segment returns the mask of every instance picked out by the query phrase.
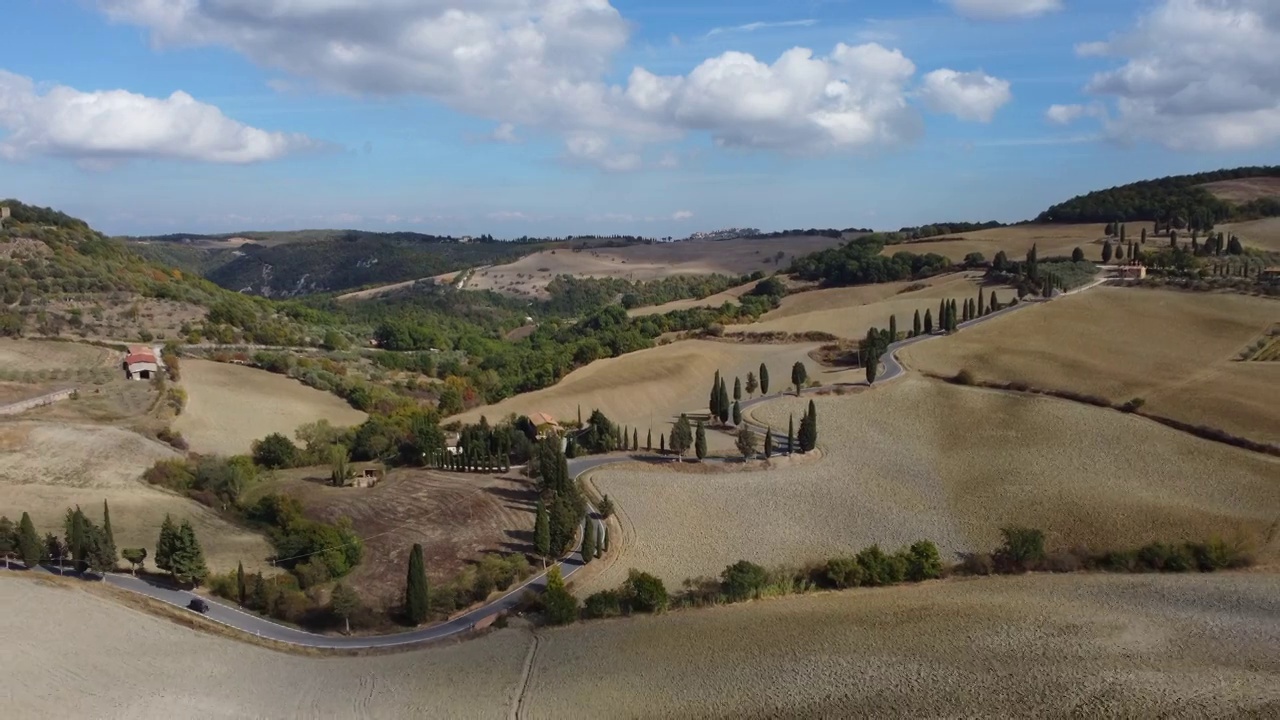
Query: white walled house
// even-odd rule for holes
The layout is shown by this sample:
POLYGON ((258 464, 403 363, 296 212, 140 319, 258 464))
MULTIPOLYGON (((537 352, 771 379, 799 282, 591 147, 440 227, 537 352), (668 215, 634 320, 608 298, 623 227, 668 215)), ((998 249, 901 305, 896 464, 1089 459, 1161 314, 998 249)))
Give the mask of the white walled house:
POLYGON ((159 363, 153 350, 146 347, 131 347, 123 362, 123 367, 128 378, 134 380, 149 380, 156 376, 159 370, 159 363))

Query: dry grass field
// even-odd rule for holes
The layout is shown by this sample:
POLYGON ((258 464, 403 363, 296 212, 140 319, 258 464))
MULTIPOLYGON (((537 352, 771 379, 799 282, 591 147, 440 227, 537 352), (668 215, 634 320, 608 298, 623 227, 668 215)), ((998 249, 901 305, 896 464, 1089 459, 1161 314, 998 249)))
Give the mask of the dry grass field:
POLYGON ((189 398, 186 410, 172 423, 188 440, 193 451, 205 453, 238 454, 248 453, 252 442, 277 431, 291 438, 298 426, 324 418, 339 427, 360 424, 367 417, 334 395, 308 387, 293 379, 249 367, 196 359, 184 359, 181 383, 189 398))
MULTIPOLYGON (((1103 224, 1025 224, 958 234, 947 240, 937 240, 887 246, 882 254, 890 255, 904 250, 919 254, 936 253, 960 262, 968 253, 979 252, 989 261, 1002 249, 1012 259, 1022 260, 1031 246, 1036 245, 1040 259, 1055 256, 1069 256, 1076 247, 1080 247, 1089 261, 1101 262, 1102 247, 1106 238, 1103 224)), ((1127 223, 1126 238, 1137 241, 1143 227, 1152 232, 1151 223, 1127 223)))
POLYGON ((565 248, 532 254, 512 263, 480 269, 468 282, 467 289, 493 290, 512 295, 545 298, 545 287, 556 276, 562 274, 584 277, 616 277, 642 281, 684 274, 714 274, 743 275, 759 270, 767 272, 788 266, 791 258, 841 244, 844 240, 815 236, 800 236, 757 240, 742 239, 723 241, 691 241, 610 248, 592 248, 576 251, 565 248))
POLYGON ((462 718, 592 716, 626 718, 794 717, 1273 716, 1280 708, 1280 578, 1270 573, 1202 575, 1025 576, 948 582, 807 596, 540 631, 520 715, 515 713, 532 640, 527 630, 510 628, 468 642, 386 656, 319 659, 289 656, 194 631, 96 597, 85 586, 69 588, 0 576, 0 628, 13 661, 6 668, 10 690, 6 709, 16 717, 39 718, 443 717, 462 718))
MULTIPOLYGON (((740 558, 766 565, 797 565, 878 543, 892 550, 923 537, 935 541, 950 560, 957 552, 994 549, 1002 526, 1019 523, 1045 530, 1051 545, 1103 548, 1138 545, 1154 540, 1260 537, 1280 518, 1280 460, 1196 438, 1137 417, 1067 401, 958 387, 912 375, 874 390, 815 399, 824 459, 796 467, 762 472, 697 475, 670 472, 600 469, 593 475, 595 486, 615 500, 628 543, 610 567, 578 590, 583 594, 618 585, 631 567, 647 570, 678 586, 686 578, 715 574, 740 558)), ((788 397, 751 409, 756 419, 780 429, 803 413, 809 399, 788 397)))
POLYGON ((300 498, 310 517, 331 522, 347 516, 364 544, 364 558, 348 580, 372 603, 398 602, 403 593, 405 569, 412 544, 422 543, 429 580, 433 583, 451 580, 465 565, 487 553, 531 552, 535 494, 527 482, 513 475, 510 479, 407 469, 393 470, 373 488, 336 488, 326 484, 328 467, 279 472, 280 480, 255 488, 255 494, 280 491, 300 498))
MULTIPOLYGON (((790 370, 795 361, 805 361, 811 375, 826 383, 858 378, 857 371, 834 372, 821 369, 806 354, 818 347, 818 343, 781 345, 743 344, 704 340, 687 340, 592 363, 569 374, 555 386, 510 398, 496 404, 477 408, 451 419, 475 423, 482 415, 494 422, 512 413, 525 414, 544 412, 565 421, 576 420, 580 405, 584 420, 596 407, 615 422, 639 429, 642 444, 648 429, 653 428, 654 444, 681 412, 706 413, 710 386, 717 369, 727 377, 730 388, 734 377, 745 378, 747 372, 757 372, 761 362, 768 364, 774 393, 789 381, 790 370)), ((731 449, 733 438, 717 433, 708 433, 709 448, 731 449)))
POLYGON ((1120 403, 1135 397, 1145 398, 1145 410, 1188 422, 1215 427, 1259 441, 1280 443, 1280 366, 1234 362, 1236 356, 1280 317, 1280 304, 1274 300, 1230 294, 1212 294, 1102 287, 1040 306, 1016 312, 949 337, 915 345, 902 352, 902 360, 912 368, 948 376, 966 368, 980 380, 1013 381, 1095 395, 1120 403))
POLYGON ((755 287, 759 281, 753 281, 701 299, 692 299, 678 300, 659 305, 635 308, 627 312, 630 317, 637 317, 665 313, 702 307, 721 307, 725 302, 736 303, 742 295, 755 287))
POLYGON ((1229 202, 1242 204, 1257 199, 1280 196, 1280 177, 1254 177, 1220 181, 1200 185, 1216 197, 1229 202))
POLYGON ((192 520, 211 569, 232 570, 241 559, 248 568, 261 566, 272 550, 263 537, 227 523, 197 502, 146 484, 140 478, 142 472, 157 460, 177 457, 176 453, 165 446, 122 429, 102 426, 24 422, 0 423, 0 507, 14 520, 24 511, 30 512, 38 531, 61 535, 66 508, 78 505, 100 521, 103 500, 110 504, 117 547, 146 547, 153 551, 164 514, 192 520))
POLYGON ((1280 253, 1280 218, 1273 217, 1256 220, 1224 225, 1219 228, 1225 233, 1237 235, 1245 246, 1264 250, 1268 252, 1280 253))
POLYGON ((763 315, 757 323, 727 327, 726 332, 731 334, 747 332, 782 332, 801 333, 813 331, 827 332, 843 338, 862 338, 870 327, 887 328, 890 315, 896 315, 899 331, 911 330, 914 313, 918 311, 923 315, 929 309, 936 317, 939 300, 943 298, 966 299, 976 297, 980 287, 985 301, 993 290, 1001 302, 1008 302, 1016 296, 1014 290, 1007 286, 997 285, 983 286, 981 273, 956 273, 929 279, 923 289, 904 292, 907 288, 919 283, 901 282, 818 290, 796 294, 784 298, 779 308, 763 315))
POLYGON ((116 368, 121 358, 118 353, 107 349, 89 345, 69 342, 30 340, 5 338, 0 340, 0 367, 12 372, 67 370, 77 371, 104 368, 116 368))

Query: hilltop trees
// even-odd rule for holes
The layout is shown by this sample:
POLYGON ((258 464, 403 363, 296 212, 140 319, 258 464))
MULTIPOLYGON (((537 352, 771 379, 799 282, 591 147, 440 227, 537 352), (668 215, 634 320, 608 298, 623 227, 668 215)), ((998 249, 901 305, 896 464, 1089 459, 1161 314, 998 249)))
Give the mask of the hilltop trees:
POLYGON ((404 614, 407 621, 413 625, 421 625, 427 618, 429 610, 428 587, 423 556, 423 547, 416 543, 412 546, 409 561, 404 604, 404 614))

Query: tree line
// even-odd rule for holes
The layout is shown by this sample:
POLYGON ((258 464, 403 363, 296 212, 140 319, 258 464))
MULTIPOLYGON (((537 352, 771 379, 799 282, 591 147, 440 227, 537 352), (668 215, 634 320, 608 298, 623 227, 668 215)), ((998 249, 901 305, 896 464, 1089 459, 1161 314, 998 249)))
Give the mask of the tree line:
POLYGON ((1280 215, 1280 202, 1272 197, 1237 205, 1221 200, 1200 185, 1213 182, 1243 178, 1280 176, 1280 166, 1241 167, 1240 168, 1154 179, 1087 193, 1050 207, 1037 217, 1037 222, 1058 223, 1157 221, 1175 229, 1188 228, 1191 223, 1220 223, 1280 215))

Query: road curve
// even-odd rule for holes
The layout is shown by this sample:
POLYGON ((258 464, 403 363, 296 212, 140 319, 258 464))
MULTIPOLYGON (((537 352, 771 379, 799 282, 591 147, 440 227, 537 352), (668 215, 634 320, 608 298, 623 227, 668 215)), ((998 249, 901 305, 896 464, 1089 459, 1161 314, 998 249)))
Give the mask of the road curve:
MULTIPOLYGON (((246 633, 278 642, 311 648, 334 649, 386 648, 424 643, 451 637, 471 630, 476 623, 491 616, 515 608, 526 590, 541 591, 546 587, 546 570, 505 592, 501 597, 446 621, 429 626, 388 635, 362 636, 323 635, 284 625, 215 599, 210 602, 206 618, 246 633)), ((176 589, 129 575, 108 573, 102 580, 113 586, 144 595, 183 609, 195 598, 209 599, 189 591, 176 589)), ((877 380, 876 385, 901 377, 905 371, 896 356, 898 350, 941 335, 925 335, 892 343, 882 358, 886 371, 877 380)), ((613 456, 578 457, 568 461, 569 473, 576 479, 591 470, 610 464, 643 459, 637 456, 613 456)), ((579 548, 555 564, 567 580, 584 566, 579 548)), ((958 328, 965 328, 1038 303, 1021 302, 979 318, 961 323, 958 328)), ((595 508, 588 504, 588 521, 596 523, 596 538, 601 537, 605 527, 595 508)), ((781 396, 783 392, 742 402, 743 410, 781 396)), ((839 384, 805 389, 810 393, 834 390, 839 384)), ((1073 291, 1080 292, 1101 284, 1101 279, 1073 291)), ((43 567, 42 572, 57 572, 53 567, 43 567)), ((786 438, 775 433, 775 438, 785 442, 786 438)), ((750 422, 758 430, 763 426, 750 422)))

